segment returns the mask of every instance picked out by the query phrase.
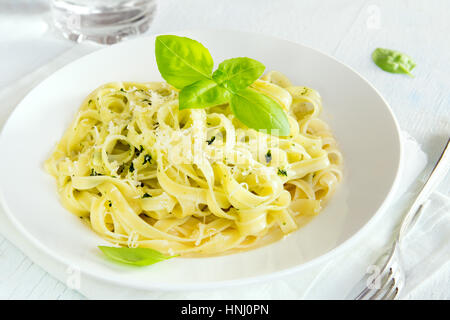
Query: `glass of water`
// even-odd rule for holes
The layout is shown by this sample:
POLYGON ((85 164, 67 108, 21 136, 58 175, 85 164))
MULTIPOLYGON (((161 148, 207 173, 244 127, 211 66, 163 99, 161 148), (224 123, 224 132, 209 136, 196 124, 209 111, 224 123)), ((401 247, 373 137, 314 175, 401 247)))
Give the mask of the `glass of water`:
POLYGON ((104 44, 112 44, 118 42, 127 37, 140 34, 146 31, 153 20, 156 13, 156 0, 51 0, 52 15, 55 26, 60 30, 65 37, 71 40, 79 42, 87 40, 93 41, 104 44))

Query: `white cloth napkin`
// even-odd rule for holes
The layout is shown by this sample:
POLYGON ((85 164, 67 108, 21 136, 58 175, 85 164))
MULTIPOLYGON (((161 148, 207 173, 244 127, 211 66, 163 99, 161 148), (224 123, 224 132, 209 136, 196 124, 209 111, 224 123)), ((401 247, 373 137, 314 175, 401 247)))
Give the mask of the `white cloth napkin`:
MULTIPOLYGON (((377 220, 365 234, 359 243, 349 248, 338 256, 317 266, 273 281, 241 287, 203 291, 178 292, 146 291, 122 287, 101 281, 85 275, 81 275, 80 287, 76 289, 88 298, 97 299, 300 299, 343 299, 348 295, 355 284, 364 276, 368 269, 385 250, 389 248, 398 223, 422 183, 417 178, 427 163, 427 158, 415 140, 404 132, 403 137, 405 147, 403 159, 407 159, 402 173, 401 182, 391 206, 379 215, 377 220)), ((415 293, 420 291, 438 270, 445 269, 439 280, 441 284, 431 297, 448 298, 447 290, 450 286, 450 268, 450 199, 444 195, 436 193, 432 195, 425 211, 405 240, 401 250, 407 277, 407 284, 401 298, 416 298, 415 293)), ((13 84, 0 91, 0 129, 16 105, 36 84, 62 66, 80 56, 97 49, 99 45, 89 44, 76 46, 46 65, 13 84)), ((67 267, 40 252, 18 232, 8 219, 0 206, 0 232, 20 249, 32 260, 62 282, 69 284, 68 279, 67 267)), ((432 298, 425 296, 418 296, 422 298, 432 298)))

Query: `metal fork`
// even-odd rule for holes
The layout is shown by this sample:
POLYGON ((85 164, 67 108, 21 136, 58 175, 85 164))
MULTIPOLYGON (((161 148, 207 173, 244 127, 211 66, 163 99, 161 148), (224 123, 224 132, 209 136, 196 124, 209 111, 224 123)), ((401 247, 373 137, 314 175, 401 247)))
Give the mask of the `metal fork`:
POLYGON ((429 177, 403 219, 395 241, 391 249, 384 260, 384 264, 380 264, 379 275, 373 279, 370 283, 366 284, 366 288, 357 295, 356 300, 388 300, 397 299, 406 282, 405 275, 399 257, 399 245, 418 217, 424 210, 428 197, 443 179, 450 168, 450 139, 449 139, 441 155, 429 177))

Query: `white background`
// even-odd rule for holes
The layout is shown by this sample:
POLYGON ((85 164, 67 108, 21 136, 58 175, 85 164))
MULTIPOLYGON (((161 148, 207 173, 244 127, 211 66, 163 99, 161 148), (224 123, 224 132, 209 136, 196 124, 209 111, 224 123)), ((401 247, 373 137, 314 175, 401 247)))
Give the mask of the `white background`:
MULTIPOLYGON (((450 10, 450 0, 440 0, 379 1, 373 0, 297 0, 160 0, 157 16, 148 33, 168 33, 179 30, 201 28, 230 29, 263 33, 302 43, 328 53, 357 70, 381 92, 393 109, 401 127, 415 137, 429 157, 428 172, 433 165, 450 134, 450 21, 448 17, 450 10), (400 50, 410 55, 417 64, 413 78, 383 72, 374 65, 369 56, 377 46, 400 50)), ((69 49, 75 44, 61 38, 48 24, 50 20, 47 0, 0 0, 0 89, 10 84, 69 49)), ((83 297, 52 277, 30 260, 0 235, 0 298, 78 299, 83 297)), ((440 282, 438 278, 430 280, 430 284, 424 287, 419 298, 433 298, 433 286, 440 282)), ((438 188, 443 194, 449 195, 449 179, 438 188)))

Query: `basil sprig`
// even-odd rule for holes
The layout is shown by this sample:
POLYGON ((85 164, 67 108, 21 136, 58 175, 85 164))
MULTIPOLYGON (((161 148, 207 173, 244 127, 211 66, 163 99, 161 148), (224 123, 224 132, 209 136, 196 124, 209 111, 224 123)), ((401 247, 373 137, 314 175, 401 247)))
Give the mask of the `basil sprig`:
POLYGON ((213 60, 208 50, 198 42, 188 38, 171 35, 157 36, 155 43, 155 52, 157 65, 162 77, 170 84, 181 90, 179 94, 179 110, 193 108, 205 108, 230 102, 230 107, 235 116, 245 125, 256 130, 267 130, 270 134, 285 136, 289 134, 290 128, 286 114, 278 103, 269 97, 247 87, 261 76, 265 68, 263 64, 253 59, 245 57, 234 58, 223 61, 213 73, 213 60))
POLYGON ((158 251, 152 249, 146 248, 137 248, 119 247, 99 246, 99 249, 109 258, 115 261, 127 264, 138 266, 145 266, 149 265, 165 260, 166 260, 171 258, 175 256, 166 256, 158 251))
POLYGON ((388 49, 380 48, 376 48, 372 54, 372 58, 375 64, 383 70, 392 73, 400 73, 407 74, 410 76, 414 76, 410 73, 416 65, 412 58, 405 54, 398 51, 388 49))

